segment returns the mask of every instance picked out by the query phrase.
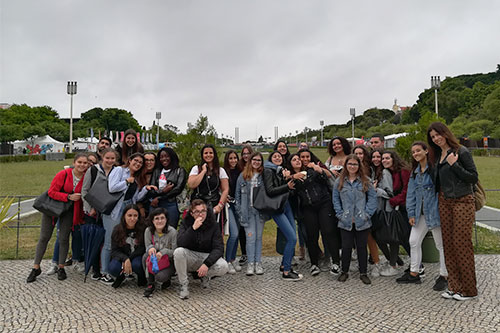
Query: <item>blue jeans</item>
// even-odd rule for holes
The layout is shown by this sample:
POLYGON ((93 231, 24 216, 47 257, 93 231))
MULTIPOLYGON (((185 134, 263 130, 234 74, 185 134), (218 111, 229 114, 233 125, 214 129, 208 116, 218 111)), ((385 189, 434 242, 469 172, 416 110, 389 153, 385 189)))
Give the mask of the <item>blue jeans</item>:
MULTIPOLYGON (((159 201, 158 207, 165 208, 167 211, 168 216, 167 217, 169 225, 173 227, 173 228, 177 230, 179 221, 179 211, 178 206, 176 201, 172 202, 168 202, 167 200, 161 200, 163 201, 159 201)), ((152 211, 151 206, 150 211, 151 212, 152 211)))
POLYGON ((291 266, 296 243, 297 241, 295 220, 293 214, 291 207, 288 200, 285 205, 284 212, 280 214, 273 215, 272 217, 273 219, 284 235, 287 241, 285 246, 283 255, 282 264, 284 267, 284 271, 288 272, 291 270, 291 266))
POLYGON ((126 205, 130 204, 132 201, 128 200, 124 201, 120 210, 120 214, 118 216, 117 220, 113 220, 110 215, 103 214, 102 217, 103 222, 103 226, 105 230, 105 234, 103 246, 101 252, 101 271, 103 274, 110 273, 108 267, 110 262, 111 256, 111 238, 114 227, 120 223, 121 216, 126 205))
MULTIPOLYGON (((80 225, 75 225, 71 233, 72 237, 72 242, 71 246, 72 252, 72 261, 83 262, 84 260, 83 245, 81 232, 80 225)), ((56 241, 54 247, 52 262, 56 264, 59 260, 59 218, 57 224, 56 241)))
MULTIPOLYGON (((262 237, 264 226, 264 222, 260 218, 259 213, 252 208, 251 209, 255 215, 251 217, 249 216, 248 226, 245 227, 246 239, 246 244, 248 263, 254 263, 261 262, 262 250, 262 237)), ((250 211, 248 215, 252 214, 250 211)))
MULTIPOLYGON (((137 256, 131 260, 132 270, 133 272, 137 274, 138 278, 139 281, 145 279, 145 274, 142 263, 142 256, 137 256)), ((122 271, 122 262, 121 262, 116 259, 112 259, 109 264, 108 269, 110 274, 115 277, 118 277, 122 271)))
POLYGON ((239 232, 240 225, 238 220, 234 204, 229 204, 229 217, 229 237, 226 244, 226 261, 231 262, 235 260, 236 256, 238 240, 239 232))

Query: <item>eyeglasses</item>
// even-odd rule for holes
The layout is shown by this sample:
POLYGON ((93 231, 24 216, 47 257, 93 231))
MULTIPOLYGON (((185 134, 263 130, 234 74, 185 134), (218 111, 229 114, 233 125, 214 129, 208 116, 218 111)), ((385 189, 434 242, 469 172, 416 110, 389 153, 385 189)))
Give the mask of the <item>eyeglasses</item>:
POLYGON ((199 215, 206 214, 207 212, 207 210, 205 209, 203 210, 196 210, 192 211, 192 214, 195 215, 199 215))
POLYGON ((253 158, 255 159, 252 159, 252 161, 262 163, 262 160, 257 158, 253 158))
POLYGON ((347 166, 356 167, 360 166, 359 165, 358 163, 347 163, 347 166))

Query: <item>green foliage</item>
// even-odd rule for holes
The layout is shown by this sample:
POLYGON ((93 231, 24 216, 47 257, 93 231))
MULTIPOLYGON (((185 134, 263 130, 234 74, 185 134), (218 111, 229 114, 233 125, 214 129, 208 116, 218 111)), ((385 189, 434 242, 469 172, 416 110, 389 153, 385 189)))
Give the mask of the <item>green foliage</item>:
MULTIPOLYGON (((206 143, 210 143, 215 144, 215 129, 209 122, 207 117, 201 114, 195 124, 188 123, 188 128, 186 134, 181 134, 177 136, 176 146, 175 150, 179 156, 179 159, 183 167, 189 170, 192 166, 197 165, 200 161, 200 148, 206 143)), ((221 152, 218 148, 217 152, 220 158, 221 156, 221 152)))
POLYGON ((45 160, 45 155, 10 155, 6 156, 0 156, 0 163, 20 162, 31 161, 38 161, 45 160))
POLYGON ((100 108, 94 108, 84 113, 81 114, 81 120, 74 125, 75 135, 83 137, 88 136, 88 132, 91 127, 96 134, 100 129, 103 133, 105 130, 110 131, 123 131, 127 129, 133 129, 140 132, 141 128, 137 121, 133 116, 131 112, 122 109, 114 108, 108 108, 104 109, 100 108))
POLYGON ((427 130, 429 126, 432 122, 438 121, 442 121, 442 119, 438 119, 435 113, 426 112, 420 119, 417 125, 411 126, 407 132, 408 134, 407 136, 401 137, 396 140, 396 151, 403 159, 407 161, 411 161, 411 145, 416 141, 420 141, 427 142, 427 130))
POLYGON ((17 213, 12 215, 13 216, 8 217, 8 211, 15 200, 15 198, 10 198, 6 197, 1 200, 0 205, 0 229, 5 226, 6 226, 8 222, 9 222, 15 218, 17 213))

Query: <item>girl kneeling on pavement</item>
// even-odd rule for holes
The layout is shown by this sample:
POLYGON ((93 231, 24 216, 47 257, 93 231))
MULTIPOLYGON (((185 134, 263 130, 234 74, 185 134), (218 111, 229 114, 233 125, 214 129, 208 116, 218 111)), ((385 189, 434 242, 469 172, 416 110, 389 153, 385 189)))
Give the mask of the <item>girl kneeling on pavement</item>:
POLYGON ((162 283, 161 290, 168 288, 171 284, 171 278, 175 271, 173 260, 173 253, 177 245, 177 232, 173 227, 169 225, 167 215, 167 209, 159 207, 153 210, 148 217, 149 221, 149 225, 144 234, 144 239, 146 250, 146 252, 143 256, 143 264, 145 273, 147 277, 147 287, 144 293, 144 297, 150 297, 155 289, 155 281, 161 283, 162 283), (163 256, 168 256, 169 266, 160 270, 155 274, 149 272, 146 262, 148 257, 152 255, 156 257, 159 263, 163 256))
POLYGON ((377 201, 376 192, 369 178, 365 174, 359 158, 356 155, 352 154, 347 157, 342 171, 335 183, 333 190, 333 202, 336 213, 339 220, 338 225, 341 230, 342 246, 342 272, 337 281, 344 282, 347 280, 351 258, 352 249, 355 241, 358 255, 360 278, 365 285, 372 283, 367 275, 367 240, 371 225, 371 217, 375 212, 377 208, 377 201))
POLYGON ((408 190, 406 200, 406 206, 410 225, 412 225, 409 242, 410 246, 410 271, 406 273, 395 281, 399 283, 421 283, 419 272, 422 259, 422 242, 429 229, 431 230, 436 247, 439 251, 440 263, 440 275, 435 284, 433 289, 437 291, 441 291, 445 289, 447 285, 447 272, 445 264, 442 238, 438 205, 438 193, 435 192, 435 187, 432 180, 432 166, 428 158, 428 146, 423 142, 418 141, 413 143, 411 150, 413 158, 413 171, 408 184, 408 190))
POLYGON ((138 206, 134 204, 129 204, 125 208, 119 224, 114 229, 111 238, 111 260, 108 268, 111 275, 116 278, 112 285, 115 288, 119 288, 127 276, 136 273, 138 278, 137 282, 139 286, 146 286, 146 280, 142 262, 142 257, 145 252, 144 237, 145 226, 141 218, 138 206))

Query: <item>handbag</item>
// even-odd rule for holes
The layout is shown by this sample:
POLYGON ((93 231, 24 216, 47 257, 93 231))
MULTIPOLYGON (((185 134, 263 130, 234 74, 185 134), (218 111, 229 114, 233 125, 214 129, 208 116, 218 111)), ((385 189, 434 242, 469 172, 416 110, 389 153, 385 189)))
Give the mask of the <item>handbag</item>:
POLYGON ((479 180, 478 181, 474 186, 474 193, 473 193, 475 204, 475 210, 478 211, 486 204, 486 194, 484 189, 479 180))
POLYGON ((389 212, 381 211, 377 214, 377 218, 381 220, 379 228, 375 232, 376 237, 378 241, 385 243, 403 243, 408 240, 410 232, 410 226, 402 211, 396 209, 389 212))
MULTIPOLYGON (((73 202, 69 200, 65 202, 63 201, 56 200, 52 198, 48 195, 48 190, 36 198, 35 202, 33 203, 33 207, 42 213, 52 217, 58 217, 67 211, 72 207, 73 202)), ((65 177, 60 191, 66 193, 63 191, 67 176, 67 173, 65 173, 65 177)))
POLYGON ((260 212, 275 214, 273 213, 279 213, 283 212, 284 208, 289 196, 288 192, 274 196, 274 197, 269 196, 265 190, 264 186, 260 186, 253 188, 253 207, 260 212))
MULTIPOLYGON (((161 259, 157 261, 158 270, 155 272, 156 269, 153 269, 153 262, 151 259, 152 255, 147 257, 146 262, 147 267, 150 274, 155 274, 164 269, 169 267, 170 266, 170 262, 169 258, 167 254, 163 255, 162 255, 161 259)), ((152 235, 152 240, 154 246, 154 235, 152 235)), ((154 258, 156 259, 156 255, 154 258)))
POLYGON ((108 183, 107 178, 97 177, 88 192, 84 198, 89 204, 92 207, 97 211, 103 214, 110 214, 113 210, 117 203, 124 194, 124 192, 110 193, 108 187, 108 183))

